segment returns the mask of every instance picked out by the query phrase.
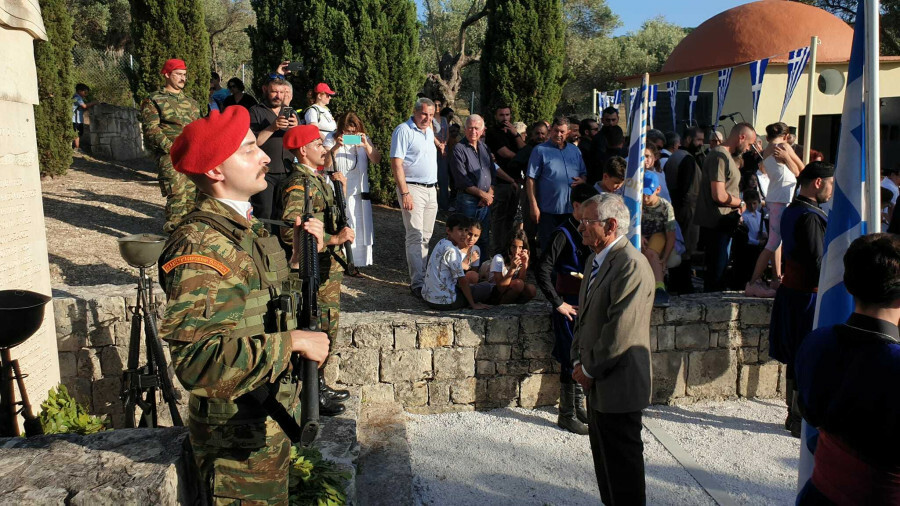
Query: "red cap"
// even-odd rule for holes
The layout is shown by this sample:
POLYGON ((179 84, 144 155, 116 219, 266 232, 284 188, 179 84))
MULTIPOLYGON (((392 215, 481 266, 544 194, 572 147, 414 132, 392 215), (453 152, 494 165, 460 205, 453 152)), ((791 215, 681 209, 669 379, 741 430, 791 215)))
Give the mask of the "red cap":
POLYGON ((186 70, 186 65, 184 61, 180 59, 168 59, 165 63, 161 71, 162 75, 168 74, 175 70, 186 70))
POLYGON ((250 127, 249 112, 243 107, 229 107, 222 113, 216 110, 211 111, 208 117, 196 120, 185 126, 182 132, 175 140, 170 151, 171 160, 176 171, 187 174, 202 174, 220 165, 239 149, 250 127))
POLYGON ((318 83, 314 89, 315 94, 321 93, 325 93, 329 95, 335 95, 336 93, 330 88, 328 84, 324 83, 318 83))
POLYGON ((283 146, 285 149, 292 150, 301 148, 316 140, 321 138, 318 127, 311 125, 298 125, 287 130, 283 137, 283 146))

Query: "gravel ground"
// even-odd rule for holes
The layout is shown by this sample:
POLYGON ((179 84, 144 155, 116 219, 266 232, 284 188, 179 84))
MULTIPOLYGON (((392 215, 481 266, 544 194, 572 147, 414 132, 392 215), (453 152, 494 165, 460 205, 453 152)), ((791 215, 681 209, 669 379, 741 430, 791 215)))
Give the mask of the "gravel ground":
MULTIPOLYGON (((435 505, 599 504, 588 438, 561 431, 555 425, 556 413, 554 408, 534 410, 511 408, 492 411, 421 416, 411 414, 407 425, 415 490, 419 504, 435 505)), ((738 504, 789 504, 793 502, 798 443, 778 427, 783 408, 777 401, 736 401, 673 407, 653 407, 646 412, 706 470, 710 472, 738 504)), ((646 428, 643 432, 649 504, 712 504, 716 503, 654 436, 646 428)))

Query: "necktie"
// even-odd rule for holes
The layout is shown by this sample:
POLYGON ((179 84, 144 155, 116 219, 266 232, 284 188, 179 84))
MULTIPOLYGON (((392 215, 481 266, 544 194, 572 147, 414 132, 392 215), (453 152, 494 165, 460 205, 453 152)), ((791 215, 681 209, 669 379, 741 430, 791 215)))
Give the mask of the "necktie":
POLYGON ((593 265, 589 281, 588 289, 590 290, 591 289, 597 275, 599 271, 600 265, 596 260, 593 263, 593 265))

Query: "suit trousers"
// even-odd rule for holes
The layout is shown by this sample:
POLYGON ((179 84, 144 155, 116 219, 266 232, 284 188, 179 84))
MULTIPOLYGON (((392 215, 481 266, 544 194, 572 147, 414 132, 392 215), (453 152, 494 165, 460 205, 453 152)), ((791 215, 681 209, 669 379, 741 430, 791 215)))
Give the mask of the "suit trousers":
POLYGON ((645 475, 643 452, 643 443, 641 438, 642 422, 642 411, 623 413, 603 413, 589 408, 589 436, 597 481, 603 503, 608 506, 623 506, 642 505, 646 504, 645 475))
POLYGON ((429 243, 431 239, 438 207, 436 187, 428 188, 420 185, 408 184, 407 188, 413 200, 413 210, 407 210, 402 207, 402 197, 398 188, 397 191, 398 202, 401 208, 401 212, 406 234, 405 241, 406 255, 410 280, 410 288, 415 289, 423 286, 429 243))

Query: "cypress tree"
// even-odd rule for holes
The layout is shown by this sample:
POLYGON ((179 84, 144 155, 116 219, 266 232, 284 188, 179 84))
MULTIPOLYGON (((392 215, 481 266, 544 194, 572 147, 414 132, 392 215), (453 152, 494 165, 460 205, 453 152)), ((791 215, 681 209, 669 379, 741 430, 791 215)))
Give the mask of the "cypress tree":
POLYGON ((71 144, 74 134, 71 124, 73 85, 71 81, 73 36, 73 20, 67 9, 66 0, 44 0, 41 5, 42 17, 48 37, 48 41, 35 41, 34 53, 38 80, 39 104, 35 106, 35 123, 41 175, 49 175, 53 176, 65 174, 72 161, 72 149, 71 144))
POLYGON ((132 0, 131 5, 132 18, 131 23, 132 38, 134 42, 134 54, 137 65, 133 78, 132 87, 135 97, 139 101, 162 86, 163 80, 159 72, 166 60, 176 58, 184 60, 188 68, 188 82, 185 92, 201 104, 207 104, 209 96, 209 81, 210 71, 208 34, 206 30, 203 16, 202 5, 198 0, 132 0))
POLYGON ((501 105, 509 105, 515 118, 528 124, 535 121, 550 119, 557 107, 565 81, 564 73, 565 47, 565 28, 560 0, 489 0, 489 13, 481 65, 483 94, 482 109, 488 112, 501 105))
POLYGON ((296 3, 285 0, 251 0, 251 5, 256 13, 257 21, 256 25, 247 28, 247 32, 250 42, 252 58, 251 65, 253 78, 253 82, 251 87, 253 94, 260 98, 261 87, 265 83, 267 75, 272 72, 281 61, 292 58, 293 48, 288 41, 288 27, 287 18, 288 7, 300 8, 296 3))

